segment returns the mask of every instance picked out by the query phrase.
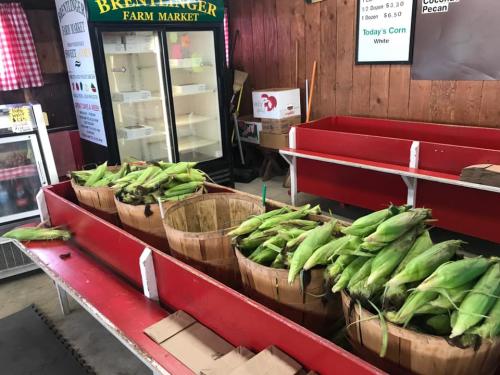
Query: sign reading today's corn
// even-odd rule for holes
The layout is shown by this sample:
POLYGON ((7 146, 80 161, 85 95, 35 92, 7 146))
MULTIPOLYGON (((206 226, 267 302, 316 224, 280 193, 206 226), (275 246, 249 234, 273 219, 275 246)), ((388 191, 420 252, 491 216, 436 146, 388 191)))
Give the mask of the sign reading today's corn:
POLYGON ((222 22, 224 15, 224 5, 223 0, 87 0, 90 20, 96 22, 171 22, 175 23, 182 22, 222 22))

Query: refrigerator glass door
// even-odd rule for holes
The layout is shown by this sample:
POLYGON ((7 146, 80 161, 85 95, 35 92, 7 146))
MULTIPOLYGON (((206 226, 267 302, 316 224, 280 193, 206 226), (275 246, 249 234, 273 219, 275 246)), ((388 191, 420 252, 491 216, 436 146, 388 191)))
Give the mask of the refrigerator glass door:
POLYGON ((47 181, 40 151, 35 134, 23 135, 4 137, 0 138, 0 224, 35 216, 38 215, 36 196, 41 186, 46 185, 47 181))
POLYGON ((188 31, 186 32, 167 32, 168 55, 173 97, 178 148, 181 161, 207 161, 223 157, 221 134, 221 124, 219 106, 219 90, 217 78, 214 31, 188 31))
POLYGON ((173 161, 170 134, 170 125, 168 120, 161 59, 160 38, 157 32, 149 31, 121 32, 103 32, 102 34, 110 94, 112 98, 114 117, 121 161, 129 161, 134 159, 149 161, 160 160, 173 161))

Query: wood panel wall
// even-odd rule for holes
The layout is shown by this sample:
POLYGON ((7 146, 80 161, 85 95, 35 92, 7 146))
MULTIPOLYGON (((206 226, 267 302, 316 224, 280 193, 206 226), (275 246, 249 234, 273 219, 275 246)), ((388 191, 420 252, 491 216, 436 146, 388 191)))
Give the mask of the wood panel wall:
POLYGON ((239 31, 234 50, 234 66, 250 73, 245 94, 245 99, 242 113, 251 113, 251 89, 300 86, 304 94, 305 78, 310 78, 314 61, 318 61, 318 76, 313 105, 313 118, 335 115, 353 115, 496 127, 500 127, 500 81, 427 81, 411 80, 410 65, 386 65, 358 66, 354 64, 356 0, 327 0, 314 4, 308 4, 303 0, 229 0, 231 38, 239 31), (295 51, 298 44, 298 57, 295 51), (299 66, 296 72, 296 60, 299 66))
MULTIPOLYGON (((49 120, 49 128, 76 127, 76 120, 70 87, 60 35, 54 0, 23 0, 21 3, 26 13, 34 41, 44 81, 44 86, 33 88, 0 92, 0 104, 21 103, 31 101, 41 103, 43 111, 47 112, 49 120)), ((13 1, 11 0, 0 0, 0 3, 13 1)))

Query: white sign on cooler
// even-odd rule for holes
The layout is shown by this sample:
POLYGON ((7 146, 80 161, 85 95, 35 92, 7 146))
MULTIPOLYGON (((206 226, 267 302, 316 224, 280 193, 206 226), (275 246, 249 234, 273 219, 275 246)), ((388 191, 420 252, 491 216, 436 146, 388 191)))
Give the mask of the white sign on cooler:
POLYGON ((87 21, 86 9, 84 0, 56 0, 56 6, 67 67, 78 125, 81 138, 103 146, 107 145, 102 112, 96 77, 92 50, 87 21))

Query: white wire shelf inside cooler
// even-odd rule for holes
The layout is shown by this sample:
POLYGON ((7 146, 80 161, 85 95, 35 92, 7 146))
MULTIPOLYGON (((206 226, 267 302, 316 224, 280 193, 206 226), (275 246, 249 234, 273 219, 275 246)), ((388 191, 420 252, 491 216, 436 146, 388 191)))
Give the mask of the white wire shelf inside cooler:
POLYGON ((213 89, 206 89, 208 90, 204 90, 190 93, 174 93, 173 96, 174 98, 181 97, 193 96, 203 94, 211 93, 215 93, 217 91, 213 89))
POLYGON ((176 116, 176 123, 177 127, 182 127, 196 124, 200 124, 211 120, 214 120, 214 118, 206 116, 194 114, 195 113, 190 113, 192 114, 185 114, 176 116))
POLYGON ((215 145, 220 142, 217 140, 212 140, 200 137, 194 136, 189 136, 185 137, 178 138, 178 146, 179 152, 186 152, 198 149, 199 148, 215 145))

